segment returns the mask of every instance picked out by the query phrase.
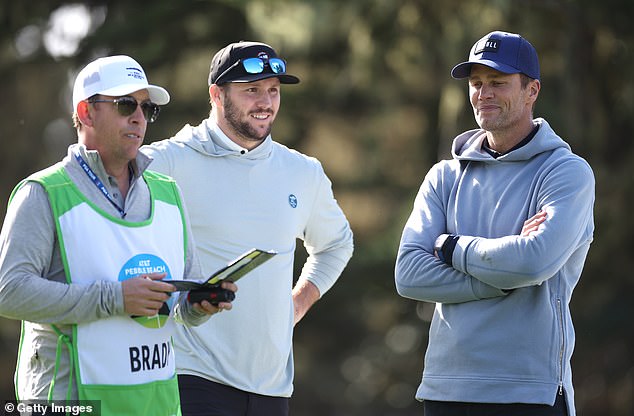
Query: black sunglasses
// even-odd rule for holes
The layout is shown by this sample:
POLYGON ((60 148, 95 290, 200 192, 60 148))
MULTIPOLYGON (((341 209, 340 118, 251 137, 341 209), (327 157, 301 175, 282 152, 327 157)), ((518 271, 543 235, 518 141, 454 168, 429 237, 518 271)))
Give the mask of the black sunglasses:
POLYGON ((286 64, 282 59, 276 58, 263 59, 261 58, 248 58, 241 61, 244 68, 248 73, 252 74, 263 73, 265 66, 269 66, 272 72, 276 74, 281 74, 285 73, 286 68, 286 64))
POLYGON ((279 58, 245 58, 237 61, 219 75, 216 79, 216 84, 226 75, 236 67, 241 64, 246 72, 250 74, 258 74, 264 72, 265 67, 268 66, 273 74, 284 74, 286 70, 286 65, 285 61, 279 58))
POLYGON ((109 102, 114 104, 119 114, 125 117, 132 115, 136 110, 138 105, 140 105, 145 119, 148 123, 153 123, 157 119, 160 112, 160 106, 150 101, 145 101, 139 104, 137 100, 133 97, 126 96, 109 100, 103 99, 91 99, 87 101, 91 103, 109 102))

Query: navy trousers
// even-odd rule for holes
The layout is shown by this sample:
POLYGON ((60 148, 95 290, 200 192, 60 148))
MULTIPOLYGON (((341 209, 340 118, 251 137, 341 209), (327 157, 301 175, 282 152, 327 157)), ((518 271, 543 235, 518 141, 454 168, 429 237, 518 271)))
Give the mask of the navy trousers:
POLYGON ((426 400, 423 402, 424 416, 567 416, 568 414, 564 395, 558 394, 554 406, 535 404, 524 404, 520 403, 516 404, 478 403, 447 402, 433 401, 426 400))
POLYGON ((185 375, 178 375, 182 416, 289 416, 289 398, 266 396, 243 391, 223 384, 213 382, 200 377, 185 375))

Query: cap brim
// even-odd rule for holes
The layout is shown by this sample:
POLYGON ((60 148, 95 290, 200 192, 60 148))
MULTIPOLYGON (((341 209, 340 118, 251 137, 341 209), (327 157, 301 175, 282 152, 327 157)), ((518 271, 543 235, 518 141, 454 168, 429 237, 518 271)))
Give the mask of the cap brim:
POLYGON ((451 71, 451 76, 456 79, 461 79, 468 78, 470 75, 471 69, 474 64, 478 64, 486 66, 504 73, 511 74, 520 73, 521 71, 513 67, 507 65, 492 61, 488 60, 480 60, 474 61, 463 62, 455 66, 451 71))
POLYGON ((163 105, 168 104, 170 100, 170 96, 168 92, 164 88, 157 86, 153 85, 149 85, 147 89, 149 93, 151 101, 159 105, 163 105))
POLYGON ((119 96, 123 96, 142 90, 147 90, 151 101, 159 105, 164 105, 170 102, 170 94, 163 88, 155 85, 141 86, 138 84, 124 84, 99 92, 100 95, 119 96))
POLYGON ((249 74, 241 76, 236 79, 231 79, 225 82, 227 83, 232 82, 239 82, 246 83, 275 77, 279 78, 281 84, 296 84, 300 82, 299 78, 295 76, 288 74, 262 73, 259 74, 249 74))

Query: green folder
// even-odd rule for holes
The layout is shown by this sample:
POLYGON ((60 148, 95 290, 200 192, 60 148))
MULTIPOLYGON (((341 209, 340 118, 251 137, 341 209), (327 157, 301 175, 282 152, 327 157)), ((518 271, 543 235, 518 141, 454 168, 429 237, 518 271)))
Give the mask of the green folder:
POLYGON ((224 281, 235 282, 251 271, 276 255, 275 252, 256 249, 251 249, 211 275, 206 281, 186 280, 163 280, 164 282, 169 283, 175 286, 177 291, 185 291, 199 289, 203 289, 207 286, 212 286, 224 281))

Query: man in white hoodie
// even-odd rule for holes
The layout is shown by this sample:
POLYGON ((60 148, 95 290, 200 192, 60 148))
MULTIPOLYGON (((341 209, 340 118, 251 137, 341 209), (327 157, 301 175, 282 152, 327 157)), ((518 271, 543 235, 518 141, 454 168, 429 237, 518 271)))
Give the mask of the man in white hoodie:
POLYGON ((212 272, 251 248, 275 251, 279 254, 240 281, 240 296, 234 301, 232 313, 223 320, 210 320, 197 328, 179 328, 175 341, 183 415, 288 415, 288 398, 292 395, 293 367, 292 342, 293 327, 316 301, 335 283, 353 253, 353 237, 347 219, 334 198, 330 182, 318 161, 273 141, 271 130, 280 106, 281 84, 296 84, 300 79, 286 73, 286 64, 269 45, 256 42, 240 42, 231 44, 220 50, 212 60, 209 78, 210 117, 195 127, 187 125, 173 137, 142 148, 153 160, 150 168, 174 177, 181 188, 191 217, 193 232, 204 274, 212 272), (293 288, 293 262, 297 238, 302 240, 309 256, 297 281, 293 288))

